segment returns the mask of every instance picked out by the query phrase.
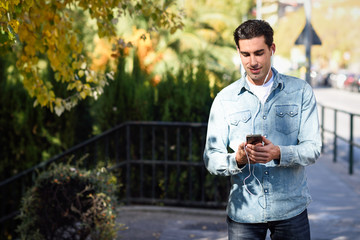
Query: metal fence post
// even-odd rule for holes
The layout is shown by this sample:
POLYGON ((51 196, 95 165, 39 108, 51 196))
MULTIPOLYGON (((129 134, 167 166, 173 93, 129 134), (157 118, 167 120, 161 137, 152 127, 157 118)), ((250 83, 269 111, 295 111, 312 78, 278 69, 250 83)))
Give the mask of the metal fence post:
MULTIPOLYGON (((190 168, 189 166, 188 171, 189 191, 189 199, 190 201, 193 195, 193 191, 192 174, 192 168, 190 164, 190 168)), ((192 156, 192 129, 190 126, 188 130, 189 136, 189 140, 188 138, 189 143, 188 156, 189 159, 188 159, 190 163, 193 161, 192 156)))
POLYGON ((130 203, 131 193, 131 174, 130 153, 130 125, 127 125, 126 128, 126 202, 129 206, 130 203))
POLYGON ((156 165, 154 161, 156 160, 155 150, 156 146, 156 139, 155 130, 155 126, 152 126, 151 131, 152 129, 152 199, 155 199, 155 195, 156 177, 156 165))
POLYGON ((323 106, 321 106, 321 136, 322 142, 321 153, 323 153, 324 149, 324 131, 325 133, 324 128, 325 116, 324 111, 325 113, 325 107, 323 106))
POLYGON ((164 187, 165 191, 164 198, 167 199, 168 195, 168 184, 169 180, 168 175, 168 162, 167 164, 168 158, 168 129, 166 126, 164 129, 164 159, 165 163, 164 178, 164 187))
POLYGON ((141 163, 140 168, 140 198, 143 198, 144 196, 144 161, 144 141, 143 126, 140 126, 140 136, 139 140, 140 144, 140 159, 141 163))
POLYGON ((336 162, 337 160, 337 111, 338 110, 334 109, 334 135, 333 152, 333 162, 336 162))
POLYGON ((351 112, 350 114, 350 132, 349 149, 349 174, 353 175, 353 116, 354 116, 351 112))
MULTIPOLYGON (((176 162, 179 163, 181 155, 180 156, 181 150, 181 144, 180 140, 181 134, 180 128, 178 125, 176 132, 176 147, 177 151, 176 156, 176 162)), ((177 201, 180 201, 180 173, 181 169, 180 168, 180 164, 177 164, 176 167, 176 197, 177 201)))

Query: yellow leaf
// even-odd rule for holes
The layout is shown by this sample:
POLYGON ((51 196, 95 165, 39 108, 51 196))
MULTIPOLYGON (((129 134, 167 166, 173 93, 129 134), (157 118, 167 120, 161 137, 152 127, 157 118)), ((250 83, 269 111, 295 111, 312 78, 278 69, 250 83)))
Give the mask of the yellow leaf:
POLYGON ((74 46, 77 44, 77 40, 76 36, 72 35, 70 40, 70 44, 74 46))
POLYGON ((49 96, 49 100, 53 101, 52 100, 55 98, 55 94, 54 91, 50 91, 49 94, 48 98, 49 96))
POLYGON ((22 60, 20 61, 26 62, 28 58, 27 59, 26 55, 21 55, 20 59, 22 60))
POLYGON ((55 24, 59 24, 60 20, 60 18, 57 14, 56 16, 55 14, 54 19, 55 24))
POLYGON ((50 60, 51 64, 51 65, 55 71, 56 70, 60 68, 58 67, 61 67, 60 62, 58 59, 59 58, 53 58, 50 60))
POLYGON ((93 78, 91 75, 87 75, 86 77, 86 81, 89 82, 93 82, 94 79, 93 78))
POLYGON ((8 6, 9 2, 0 2, 0 7, 4 8, 4 9, 8 10, 8 6))
POLYGON ((48 38, 51 38, 51 34, 49 30, 47 30, 46 29, 45 34, 48 38))
POLYGON ((87 65, 86 62, 83 62, 81 65, 81 69, 86 69, 87 65))
POLYGON ((14 20, 12 20, 7 23, 11 26, 15 33, 18 33, 19 22, 18 21, 13 19, 14 20))
POLYGON ((18 5, 20 2, 20 0, 14 0, 11 2, 15 5, 18 5))
POLYGON ((81 91, 83 92, 80 92, 80 95, 82 99, 85 99, 87 95, 85 91, 81 91))
POLYGON ((31 7, 33 4, 33 0, 26 0, 22 3, 24 4, 24 2, 26 6, 27 4, 27 7, 31 7))
POLYGON ((60 98, 56 98, 55 103, 56 106, 60 107, 62 104, 62 99, 60 98))
POLYGON ((77 91, 80 92, 83 86, 82 87, 82 82, 81 81, 77 81, 75 82, 77 91))
POLYGON ((67 90, 71 90, 75 88, 75 83, 70 83, 67 88, 67 90))
POLYGON ((84 84, 83 88, 85 89, 83 90, 88 90, 88 92, 91 88, 89 84, 84 84))
POLYGON ((61 76, 59 72, 56 72, 55 75, 55 80, 59 82, 61 78, 61 76))
POLYGON ((58 31, 59 30, 55 28, 54 31, 54 36, 57 38, 59 36, 58 31))
POLYGON ((84 72, 85 71, 81 70, 78 72, 78 75, 80 78, 84 76, 84 72))
POLYGON ((45 106, 47 103, 48 102, 45 94, 43 93, 38 93, 37 96, 38 103, 42 106, 45 106))
POLYGON ((78 68, 77 65, 78 65, 77 62, 74 62, 70 65, 72 65, 72 67, 74 70, 78 68))
POLYGON ((175 27, 171 27, 170 32, 172 34, 174 34, 177 30, 177 28, 175 27))

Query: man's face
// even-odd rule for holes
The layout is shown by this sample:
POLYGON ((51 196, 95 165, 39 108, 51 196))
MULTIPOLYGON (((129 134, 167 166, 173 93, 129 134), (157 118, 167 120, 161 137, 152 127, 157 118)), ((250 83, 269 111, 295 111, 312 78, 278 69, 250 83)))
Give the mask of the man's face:
MULTIPOLYGON (((243 39, 239 40, 239 52, 241 59, 243 65, 248 76, 248 80, 257 85, 262 85, 266 76, 268 73, 271 66, 271 59, 272 51, 275 51, 275 45, 273 44, 270 48, 266 45, 264 36, 257 37, 250 39, 243 39)), ((271 70, 266 81, 271 78, 272 74, 271 70)))

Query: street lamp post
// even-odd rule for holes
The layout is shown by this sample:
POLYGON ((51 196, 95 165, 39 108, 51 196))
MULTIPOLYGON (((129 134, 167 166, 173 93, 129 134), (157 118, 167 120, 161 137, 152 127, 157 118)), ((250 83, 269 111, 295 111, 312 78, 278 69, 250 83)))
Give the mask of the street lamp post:
POLYGON ((306 78, 305 80, 311 85, 310 73, 311 69, 311 48, 313 36, 312 37, 311 22, 311 0, 305 0, 304 5, 305 9, 306 21, 306 36, 305 40, 306 54, 306 78))

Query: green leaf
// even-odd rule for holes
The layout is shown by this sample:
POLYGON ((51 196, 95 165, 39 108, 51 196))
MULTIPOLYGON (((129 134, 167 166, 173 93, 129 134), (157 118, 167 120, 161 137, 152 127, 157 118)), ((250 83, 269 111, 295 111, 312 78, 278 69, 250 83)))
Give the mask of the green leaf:
POLYGON ((156 21, 158 17, 157 14, 153 13, 151 15, 151 19, 155 21, 156 21))
POLYGON ((9 39, 8 35, 4 33, 5 34, 1 33, 0 36, 0 43, 5 43, 9 41, 9 39))

